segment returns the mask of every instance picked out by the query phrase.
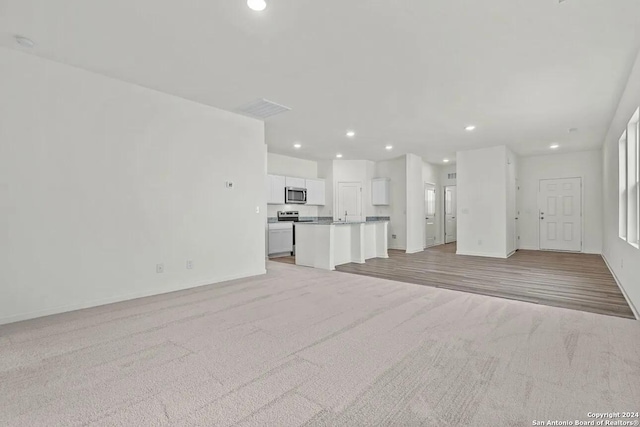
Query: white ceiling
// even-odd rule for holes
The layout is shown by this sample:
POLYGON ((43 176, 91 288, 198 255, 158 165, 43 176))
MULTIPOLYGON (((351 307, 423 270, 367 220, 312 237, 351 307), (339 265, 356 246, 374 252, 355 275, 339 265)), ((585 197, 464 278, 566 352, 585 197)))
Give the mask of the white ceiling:
POLYGON ((291 107, 292 111, 265 120, 269 151, 311 159, 334 158, 339 151, 349 158, 379 160, 411 152, 436 163, 460 150, 505 144, 521 155, 549 153, 548 144, 559 142, 563 151, 600 147, 640 45, 640 0, 513 0, 270 0, 266 12, 252 12, 243 0, 0 0, 0 45, 25 50, 13 41, 13 34, 26 35, 38 44, 28 52, 231 111, 260 97, 291 107), (345 136, 347 128, 358 132, 352 141, 345 136), (478 125, 475 132, 465 132, 466 124, 478 125), (292 147, 297 140, 304 146, 300 151, 292 147), (383 148, 388 143, 395 147, 390 153, 383 148))

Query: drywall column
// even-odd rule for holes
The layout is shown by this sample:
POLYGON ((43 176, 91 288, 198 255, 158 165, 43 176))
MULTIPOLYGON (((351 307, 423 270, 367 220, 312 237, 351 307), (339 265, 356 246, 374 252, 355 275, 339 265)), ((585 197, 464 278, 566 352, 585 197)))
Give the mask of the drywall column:
POLYGON ((415 253, 424 250, 425 219, 424 200, 424 185, 422 173, 423 160, 415 154, 406 154, 406 190, 407 194, 406 201, 406 240, 407 244, 406 253, 415 253))
POLYGON ((390 216, 389 231, 389 248, 393 249, 406 250, 406 199, 407 195, 406 186, 406 156, 402 156, 391 160, 377 162, 375 165, 375 176, 389 178, 390 180, 390 206, 376 206, 376 215, 381 216, 390 216))
POLYGON ((507 228, 506 243, 506 249, 507 255, 513 254, 517 249, 517 221, 515 218, 518 216, 517 211, 517 185, 518 163, 517 157, 512 151, 507 148, 506 151, 507 159, 507 163, 506 167, 507 171, 506 191, 507 197, 507 202, 506 206, 507 212, 507 220, 506 224, 507 228))
POLYGON ((509 255, 507 247, 507 149, 504 145, 485 149, 457 152, 457 254, 505 258, 509 255))

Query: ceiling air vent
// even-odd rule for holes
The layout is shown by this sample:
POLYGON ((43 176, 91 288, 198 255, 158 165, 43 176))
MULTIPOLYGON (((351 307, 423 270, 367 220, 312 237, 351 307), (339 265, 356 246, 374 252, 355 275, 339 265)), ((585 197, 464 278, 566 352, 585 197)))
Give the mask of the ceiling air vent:
POLYGON ((237 110, 240 113, 256 118, 261 119, 265 119, 272 116, 285 112, 290 111, 292 108, 287 107, 265 99, 259 99, 242 107, 237 110))
POLYGON ((448 179, 456 179, 457 177, 457 173, 448 173, 448 179))

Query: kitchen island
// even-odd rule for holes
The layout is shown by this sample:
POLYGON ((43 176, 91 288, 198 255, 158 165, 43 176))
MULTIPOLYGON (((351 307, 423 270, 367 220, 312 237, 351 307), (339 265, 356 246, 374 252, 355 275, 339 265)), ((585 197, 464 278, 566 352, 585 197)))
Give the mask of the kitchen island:
POLYGON ((296 249, 296 265, 332 270, 338 265, 349 263, 364 263, 366 259, 375 258, 388 258, 387 250, 388 246, 387 235, 388 221, 353 222, 312 222, 306 223, 302 222, 296 223, 295 231, 296 249))

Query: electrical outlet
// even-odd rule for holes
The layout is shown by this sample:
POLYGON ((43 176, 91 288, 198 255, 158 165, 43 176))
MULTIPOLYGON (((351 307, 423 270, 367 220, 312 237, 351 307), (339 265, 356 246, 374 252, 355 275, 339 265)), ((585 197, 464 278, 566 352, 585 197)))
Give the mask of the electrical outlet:
POLYGON ((164 264, 162 263, 156 265, 156 272, 159 273, 164 273, 164 264))
POLYGON ((478 241, 478 245, 480 246, 484 243, 483 242, 480 238, 478 241))
POLYGON ((187 260, 186 263, 186 268, 189 269, 193 269, 193 261, 191 260, 187 260))
POLYGON ((397 235, 396 234, 392 234, 392 239, 396 239, 397 237, 397 235))
POLYGON ((258 205, 256 208, 256 214, 259 214, 260 212, 260 208, 258 205))

